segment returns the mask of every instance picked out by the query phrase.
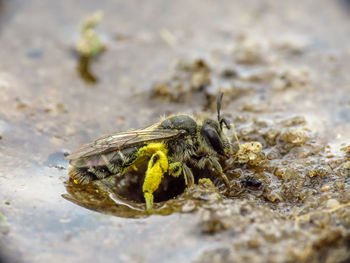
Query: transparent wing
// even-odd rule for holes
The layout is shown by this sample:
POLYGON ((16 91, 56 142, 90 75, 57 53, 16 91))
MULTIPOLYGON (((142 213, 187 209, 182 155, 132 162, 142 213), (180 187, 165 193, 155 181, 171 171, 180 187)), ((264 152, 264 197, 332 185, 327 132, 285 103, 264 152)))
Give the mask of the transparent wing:
POLYGON ((129 147, 140 145, 144 143, 154 142, 168 140, 172 140, 177 138, 186 133, 187 132, 183 130, 165 129, 155 129, 151 126, 144 129, 139 130, 135 130, 117 133, 100 138, 91 143, 85 144, 66 157, 69 160, 75 160, 103 154, 109 153, 113 151, 120 150, 129 147))

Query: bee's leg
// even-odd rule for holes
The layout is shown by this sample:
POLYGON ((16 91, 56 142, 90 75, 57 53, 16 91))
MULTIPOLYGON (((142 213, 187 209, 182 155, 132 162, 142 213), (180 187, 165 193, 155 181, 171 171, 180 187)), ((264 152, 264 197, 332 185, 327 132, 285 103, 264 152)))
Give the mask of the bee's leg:
POLYGON ((183 170, 185 182, 186 186, 190 186, 194 184, 194 178, 193 174, 191 170, 186 164, 182 164, 181 162, 176 162, 169 164, 169 175, 173 176, 174 177, 178 177, 181 173, 183 170))
POLYGON ((186 164, 182 164, 182 168, 183 172, 186 185, 186 186, 190 186, 194 184, 194 177, 192 171, 186 164))
POLYGON ((221 171, 220 174, 221 178, 222 178, 225 185, 227 189, 230 189, 230 185, 229 181, 227 177, 223 171, 221 171))
POLYGON ((221 165, 217 159, 218 158, 210 158, 209 160, 215 170, 218 172, 222 179, 225 185, 228 189, 230 188, 230 184, 228 179, 226 175, 224 173, 221 165))
POLYGON ((173 162, 175 163, 170 163, 169 166, 169 172, 168 170, 169 175, 174 176, 172 177, 177 177, 181 174, 182 170, 182 163, 178 162, 173 162))
POLYGON ((233 137, 238 143, 239 147, 240 147, 240 144, 237 133, 235 126, 232 122, 230 126, 232 128, 233 132, 233 136, 231 140, 232 141, 233 141, 233 137))
POLYGON ((201 169, 202 169, 207 165, 209 165, 214 168, 216 172, 220 175, 226 187, 229 188, 230 186, 229 180, 228 179, 226 175, 224 174, 223 169, 221 165, 216 157, 206 156, 204 157, 202 157, 197 164, 197 166, 201 169))
POLYGON ((146 210, 148 211, 152 210, 153 202, 153 192, 156 191, 160 184, 163 177, 164 173, 166 173, 168 169, 168 160, 166 155, 162 150, 161 152, 160 150, 155 152, 152 156, 149 161, 143 186, 144 197, 146 202, 146 210))
POLYGON ((231 168, 236 160, 236 157, 233 158, 227 162, 226 161, 225 168, 223 170, 225 171, 231 168))

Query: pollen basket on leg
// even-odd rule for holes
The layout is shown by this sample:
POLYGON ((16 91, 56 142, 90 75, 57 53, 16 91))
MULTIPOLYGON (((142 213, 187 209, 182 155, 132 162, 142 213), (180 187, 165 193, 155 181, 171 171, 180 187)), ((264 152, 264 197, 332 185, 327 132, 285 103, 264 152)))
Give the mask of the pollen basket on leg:
POLYGON ((156 153, 152 155, 151 159, 149 162, 143 186, 143 190, 145 198, 147 210, 151 210, 153 205, 153 192, 155 192, 158 188, 164 175, 164 173, 166 173, 168 169, 168 160, 165 152, 159 151, 157 151, 156 153))
POLYGON ((122 172, 123 174, 135 168, 137 169, 138 165, 148 161, 148 165, 142 189, 143 189, 144 196, 146 203, 147 209, 150 210, 153 205, 153 192, 156 191, 160 184, 164 174, 168 169, 167 149, 165 143, 150 143, 140 148, 134 156, 134 158, 122 172))
POLYGON ((160 158, 157 154, 154 154, 151 161, 152 162, 151 164, 152 168, 157 162, 160 158))
POLYGON ((181 174, 182 170, 182 168, 181 170, 182 164, 180 162, 177 162, 169 164, 169 174, 174 177, 178 177, 181 174))

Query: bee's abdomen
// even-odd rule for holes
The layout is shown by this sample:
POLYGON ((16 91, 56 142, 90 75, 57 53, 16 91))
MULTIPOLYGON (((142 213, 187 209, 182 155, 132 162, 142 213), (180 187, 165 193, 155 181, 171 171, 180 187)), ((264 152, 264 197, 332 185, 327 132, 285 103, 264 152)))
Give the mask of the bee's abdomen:
POLYGON ((96 175, 95 175, 92 173, 88 172, 88 168, 84 167, 85 168, 78 168, 74 166, 70 166, 68 172, 70 178, 73 179, 75 183, 84 184, 89 183, 89 182, 97 179, 96 175))
POLYGON ((110 163, 116 167, 117 168, 119 168, 118 172, 120 172, 125 168, 129 166, 136 158, 137 157, 137 153, 141 147, 145 146, 144 145, 140 145, 140 146, 129 147, 116 152, 115 153, 110 159, 110 163))
POLYGON ((76 181, 77 183, 81 184, 85 184, 90 182, 94 180, 101 179, 105 178, 111 175, 112 175, 108 170, 106 167, 92 167, 94 166, 88 167, 77 167, 71 166, 69 169, 69 177, 76 181))
POLYGON ((102 154, 98 156, 94 156, 85 160, 78 160, 71 162, 71 166, 69 170, 69 175, 72 179, 77 181, 79 183, 88 183, 93 180, 102 179, 119 173, 128 166, 136 159, 138 150, 144 145, 139 146, 129 147, 118 151, 114 151, 106 154, 102 154))

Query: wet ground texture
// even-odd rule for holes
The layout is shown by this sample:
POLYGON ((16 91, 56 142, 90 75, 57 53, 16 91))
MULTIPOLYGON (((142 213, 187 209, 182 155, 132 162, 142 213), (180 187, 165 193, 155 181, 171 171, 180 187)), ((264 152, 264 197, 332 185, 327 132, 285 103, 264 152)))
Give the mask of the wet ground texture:
POLYGON ((168 2, 152 0, 145 3, 134 1, 0 1, 0 253, 2 262, 285 262, 348 262, 350 258, 350 80, 348 72, 350 57, 350 4, 347 0, 286 2, 266 1, 184 1, 168 2), (155 208, 152 214, 145 213, 142 192, 143 175, 119 177, 78 185, 68 180, 68 162, 64 157, 80 145, 110 133, 143 127, 158 121, 160 116, 183 112, 202 119, 205 115, 216 119, 216 98, 219 91, 224 91, 222 114, 235 124, 240 144, 235 143, 236 154, 225 163, 225 173, 231 183, 228 189, 212 171, 195 172, 196 184, 186 189, 183 179, 166 178, 155 194, 155 208), (82 38, 81 21, 98 10, 103 11, 103 18, 94 29, 102 44, 99 52, 79 54, 76 43, 82 38))

